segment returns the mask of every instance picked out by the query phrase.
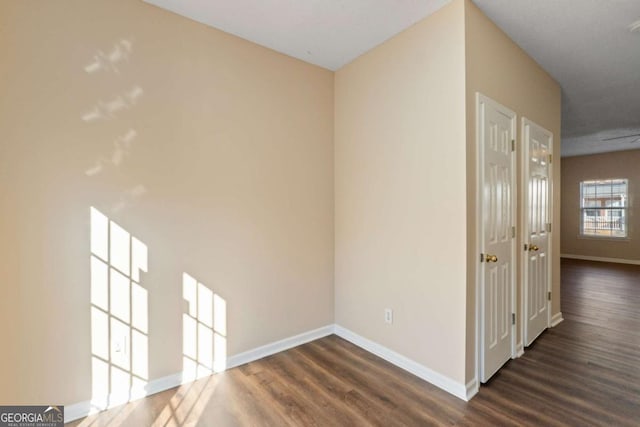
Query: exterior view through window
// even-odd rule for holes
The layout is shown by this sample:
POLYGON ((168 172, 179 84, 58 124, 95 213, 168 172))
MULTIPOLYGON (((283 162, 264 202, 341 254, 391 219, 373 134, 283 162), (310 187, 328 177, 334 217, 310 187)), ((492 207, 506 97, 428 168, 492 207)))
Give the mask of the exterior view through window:
POLYGON ((628 179, 611 179, 606 180, 583 181, 580 185, 581 200, 580 204, 581 212, 581 235, 588 236, 622 238, 628 237, 626 221, 628 202, 627 198, 628 190, 628 179))

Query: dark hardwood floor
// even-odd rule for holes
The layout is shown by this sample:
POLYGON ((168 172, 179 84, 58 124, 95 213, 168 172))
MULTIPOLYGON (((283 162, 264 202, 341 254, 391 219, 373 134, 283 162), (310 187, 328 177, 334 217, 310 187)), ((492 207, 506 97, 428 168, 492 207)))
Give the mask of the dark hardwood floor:
POLYGON ((464 402, 347 342, 336 336, 331 336, 228 371, 70 424, 76 426, 414 426, 441 425, 480 426, 530 425, 535 426, 640 426, 640 266, 621 265, 570 260, 562 260, 562 310, 565 321, 544 333, 519 359, 509 361, 471 402, 464 402))

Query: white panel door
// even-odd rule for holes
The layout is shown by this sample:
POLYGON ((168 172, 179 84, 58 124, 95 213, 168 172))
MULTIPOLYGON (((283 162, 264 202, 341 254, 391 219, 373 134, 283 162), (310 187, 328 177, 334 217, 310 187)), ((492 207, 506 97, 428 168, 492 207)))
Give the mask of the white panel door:
POLYGON ((528 346, 548 327, 549 321, 550 302, 548 301, 550 264, 551 260, 549 255, 550 241, 550 167, 549 163, 552 143, 552 134, 548 131, 523 117, 522 124, 523 148, 523 184, 524 192, 523 196, 524 218, 524 300, 524 345, 528 346))
POLYGON ((512 355, 513 344, 512 339, 513 333, 512 318, 513 308, 514 260, 514 184, 513 147, 515 136, 515 113, 478 93, 478 135, 480 198, 478 202, 481 207, 479 214, 481 262, 480 274, 480 377, 482 382, 486 382, 512 355))

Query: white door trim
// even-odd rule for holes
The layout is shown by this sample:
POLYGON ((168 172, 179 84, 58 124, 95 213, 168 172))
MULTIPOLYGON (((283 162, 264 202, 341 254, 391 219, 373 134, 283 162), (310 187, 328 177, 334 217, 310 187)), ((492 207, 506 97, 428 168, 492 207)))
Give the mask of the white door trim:
MULTIPOLYGON (((475 223, 476 227, 475 278, 475 319, 476 323, 475 332, 476 336, 475 357, 476 361, 475 368, 475 381, 479 386, 481 377, 480 373, 483 356, 481 349, 483 344, 481 327, 482 321, 481 292, 481 286, 483 278, 483 270, 480 261, 480 255, 483 251, 483 219, 482 178, 484 174, 484 154, 480 142, 482 126, 481 104, 490 105, 511 118, 511 129, 514 140, 517 140, 517 117, 516 113, 481 93, 476 92, 476 117, 475 130, 476 134, 475 143, 476 151, 475 155, 476 169, 476 187, 475 191, 476 215, 475 223)), ((511 258, 514 263, 511 273, 511 303, 512 313, 517 314, 518 307, 516 303, 516 270, 515 266, 516 256, 516 239, 514 238, 511 245, 511 258)), ((511 181, 513 206, 511 210, 512 224, 517 225, 516 208, 515 203, 518 199, 516 180, 516 157, 514 152, 511 157, 511 181)), ((511 325, 511 359, 518 357, 516 345, 516 325, 511 325)))
MULTIPOLYGON (((522 189, 521 202, 523 216, 522 221, 521 234, 521 239, 522 245, 528 241, 529 227, 527 213, 526 214, 527 202, 526 198, 527 192, 523 190, 528 186, 529 174, 529 148, 526 144, 526 139, 525 126, 535 126, 549 137, 549 152, 553 154, 553 134, 545 128, 525 117, 521 118, 521 133, 520 137, 521 141, 521 181, 522 189)), ((523 249, 521 259, 522 265, 520 277, 522 284, 520 306, 520 312, 524 314, 525 310, 527 275, 527 253, 523 249)), ((552 264, 553 256, 552 239, 554 227, 548 233, 547 264, 547 292, 552 292, 552 264)), ((554 224, 553 213, 553 163, 549 161, 548 176, 548 218, 550 224, 554 224)), ((552 300, 547 300, 547 328, 552 327, 552 300)), ((526 324, 526 320, 523 317, 520 330, 524 341, 526 324)))

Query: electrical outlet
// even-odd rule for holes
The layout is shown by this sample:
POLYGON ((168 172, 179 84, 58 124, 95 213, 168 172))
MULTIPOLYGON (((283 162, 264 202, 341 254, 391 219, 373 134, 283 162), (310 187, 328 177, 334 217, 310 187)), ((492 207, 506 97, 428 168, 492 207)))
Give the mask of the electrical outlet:
POLYGON ((127 350, 127 337, 125 336, 120 336, 112 339, 112 345, 113 353, 119 354, 120 356, 125 357, 126 357, 128 353, 127 350))
POLYGON ((393 322, 393 310, 389 308, 386 308, 384 311, 384 317, 385 323, 390 324, 394 323, 393 322))

